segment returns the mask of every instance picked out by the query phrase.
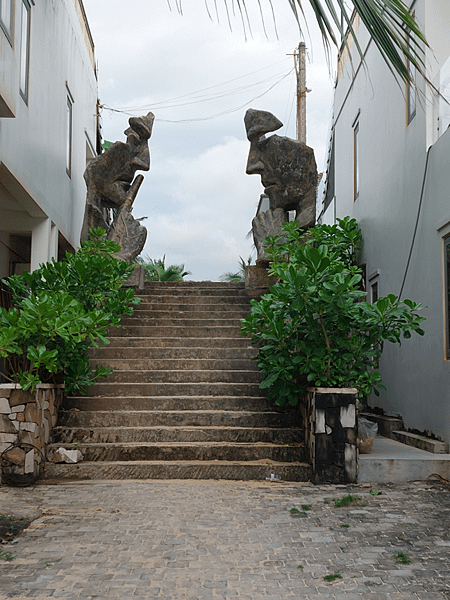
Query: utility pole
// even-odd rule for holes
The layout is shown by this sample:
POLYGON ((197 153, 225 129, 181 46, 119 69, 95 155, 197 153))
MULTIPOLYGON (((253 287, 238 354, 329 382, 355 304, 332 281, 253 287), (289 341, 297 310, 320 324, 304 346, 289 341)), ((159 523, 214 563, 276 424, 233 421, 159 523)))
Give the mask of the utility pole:
POLYGON ((310 91, 306 87, 306 62, 305 64, 306 47, 304 42, 300 42, 298 48, 293 52, 294 60, 294 65, 296 74, 297 84, 296 98, 297 100, 297 139, 306 144, 306 93, 310 91))

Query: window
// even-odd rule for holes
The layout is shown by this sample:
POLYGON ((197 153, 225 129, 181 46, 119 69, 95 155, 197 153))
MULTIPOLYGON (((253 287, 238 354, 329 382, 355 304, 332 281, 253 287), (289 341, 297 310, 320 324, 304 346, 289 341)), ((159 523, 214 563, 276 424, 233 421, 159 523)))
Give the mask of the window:
POLYGON ((14 0, 0 0, 0 25, 4 32, 8 40, 12 44, 13 20, 13 4, 14 0))
POLYGON ((29 69, 29 56, 30 34, 30 5, 28 0, 22 0, 21 5, 21 34, 20 45, 20 83, 19 87, 20 93, 25 102, 28 103, 28 91, 29 69))
POLYGON ((371 284, 371 304, 374 304, 378 299, 378 283, 376 280, 375 282, 371 284))
POLYGON ((446 356, 447 360, 450 360, 450 236, 444 238, 444 263, 445 285, 445 297, 446 333, 446 356))
POLYGON ((70 178, 71 174, 72 150, 72 143, 73 121, 73 99, 71 95, 69 90, 67 88, 66 105, 66 171, 70 178))
POLYGON ((360 189, 359 154, 359 116, 354 123, 353 127, 354 153, 354 200, 356 201, 359 196, 360 189))

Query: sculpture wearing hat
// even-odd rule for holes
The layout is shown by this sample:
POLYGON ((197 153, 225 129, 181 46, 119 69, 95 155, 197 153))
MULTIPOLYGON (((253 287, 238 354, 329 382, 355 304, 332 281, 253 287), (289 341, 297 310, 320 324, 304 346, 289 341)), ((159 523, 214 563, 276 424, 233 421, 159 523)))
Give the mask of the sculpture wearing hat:
POLYGON ((305 230, 315 224, 315 201, 318 175, 313 149, 300 141, 276 135, 266 137, 267 133, 280 129, 283 124, 272 114, 266 111, 248 109, 245 115, 244 121, 250 148, 246 170, 246 174, 260 174, 265 193, 269 199, 269 211, 257 215, 251 224, 260 262, 265 260, 262 244, 265 237, 278 234, 283 222, 288 220, 288 211, 295 211, 295 219, 305 230))
POLYGON ((137 170, 150 171, 150 159, 148 140, 151 136, 154 119, 154 115, 150 112, 146 116, 129 118, 130 127, 125 131, 127 142, 116 142, 102 154, 90 162, 85 171, 84 176, 87 187, 86 207, 81 236, 81 241, 88 239, 89 229, 93 227, 102 227, 108 232, 108 239, 116 241, 122 246, 116 257, 129 262, 139 255, 146 241, 147 231, 131 214, 131 208, 143 179, 143 175, 134 176, 137 170), (114 218, 111 222, 109 209, 116 209, 114 218))

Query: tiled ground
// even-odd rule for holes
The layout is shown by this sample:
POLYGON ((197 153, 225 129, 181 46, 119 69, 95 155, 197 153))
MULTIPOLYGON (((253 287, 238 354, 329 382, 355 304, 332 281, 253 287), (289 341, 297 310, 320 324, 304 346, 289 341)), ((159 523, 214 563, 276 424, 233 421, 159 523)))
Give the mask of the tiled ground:
POLYGON ((450 486, 438 482, 376 485, 380 495, 371 495, 371 487, 347 486, 315 486, 294 483, 190 481, 119 481, 43 485, 22 489, 0 487, 0 513, 39 518, 12 543, 0 546, 0 552, 9 552, 16 558, 10 562, 0 559, 0 599, 12 598, 119 599, 196 599, 285 600, 290 598, 316 600, 450 600, 450 486), (348 494, 359 496, 355 504, 338 508, 332 498, 339 499, 348 494), (412 563, 398 565, 393 557, 398 551, 408 556, 412 563), (337 575, 331 583, 323 578, 328 575, 337 575), (292 515, 292 507, 301 512, 292 515))

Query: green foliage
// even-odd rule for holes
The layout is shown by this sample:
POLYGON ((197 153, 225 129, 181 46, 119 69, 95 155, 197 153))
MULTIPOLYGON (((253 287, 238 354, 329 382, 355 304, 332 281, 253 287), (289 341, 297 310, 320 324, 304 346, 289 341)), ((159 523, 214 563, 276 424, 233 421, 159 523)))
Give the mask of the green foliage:
POLYGON ((239 260, 239 269, 236 273, 231 272, 227 272, 220 276, 220 281, 225 282, 237 283, 245 281, 245 272, 247 264, 250 265, 251 259, 251 255, 246 264, 244 260, 240 255, 239 260))
POLYGON ((87 351, 89 347, 97 347, 99 343, 107 344, 107 327, 119 325, 122 316, 132 314, 134 305, 141 301, 134 297, 134 290, 122 287, 134 267, 112 256, 121 248, 116 243, 107 239, 103 229, 90 229, 91 239, 83 243, 81 248, 74 254, 67 253, 65 259, 44 264, 32 273, 25 272, 11 277, 3 282, 12 294, 12 309, 0 308, 0 354, 10 366, 5 375, 8 379, 19 382, 23 389, 32 391, 40 383, 64 383, 69 394, 82 393, 100 377, 104 377, 112 371, 101 366, 91 368, 87 351))
POLYGON ((409 564, 412 562, 410 558, 406 553, 402 552, 399 551, 394 554, 393 557, 397 564, 409 564))
POLYGON ((346 217, 333 226, 319 225, 309 230, 306 237, 295 221, 284 224, 282 235, 266 238, 267 253, 272 261, 268 274, 277 276, 279 281, 258 301, 253 299, 251 314, 241 322, 242 335, 252 335, 252 343, 258 345, 257 365, 266 376, 259 387, 268 390, 268 397, 281 406, 287 402, 295 406, 307 387, 356 387, 361 398, 384 387, 376 366, 385 342, 400 343, 401 337, 410 338, 413 331, 423 336, 420 324, 424 319, 416 313, 422 306, 409 300, 401 301, 392 294, 380 299, 372 305, 362 300, 366 293, 361 290, 362 273, 355 260, 362 243, 362 236, 355 220, 346 217))
POLYGON ((145 281, 153 281, 176 282, 183 281, 185 277, 192 273, 189 271, 185 271, 185 265, 171 265, 166 268, 165 263, 165 255, 160 259, 154 260, 147 256, 145 258, 139 257, 135 261, 143 267, 145 274, 145 281))
POLYGON ((323 577, 324 580, 330 583, 336 580, 337 579, 342 579, 342 575, 338 572, 335 572, 335 573, 327 575, 323 577))
POLYGON ((350 494, 346 495, 341 498, 332 498, 332 499, 334 503, 337 508, 352 506, 365 506, 365 504, 361 502, 358 496, 354 496, 350 494))

